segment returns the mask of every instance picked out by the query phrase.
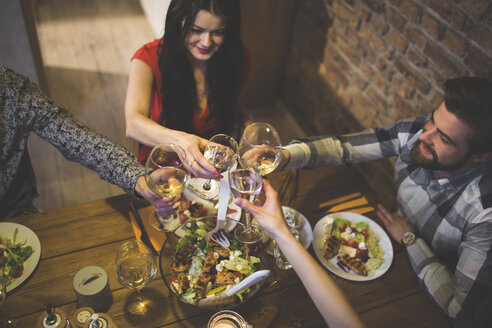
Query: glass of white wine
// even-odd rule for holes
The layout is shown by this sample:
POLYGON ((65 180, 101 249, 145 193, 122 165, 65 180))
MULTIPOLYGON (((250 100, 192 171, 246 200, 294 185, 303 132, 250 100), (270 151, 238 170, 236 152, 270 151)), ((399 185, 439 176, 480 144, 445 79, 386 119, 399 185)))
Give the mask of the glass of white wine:
POLYGON ((146 286, 155 277, 157 270, 157 261, 155 256, 146 245, 141 242, 136 240, 132 240, 121 245, 115 257, 114 270, 117 281, 126 288, 138 291, 135 301, 129 303, 127 309, 131 314, 138 315, 144 315, 149 311, 152 301, 143 299, 140 290, 146 286))
MULTIPOLYGON (((147 185, 152 192, 161 197, 174 197, 180 195, 184 190, 189 179, 189 174, 183 164, 186 157, 184 150, 180 146, 173 144, 167 144, 163 143, 154 147, 147 160, 145 170, 145 178, 147 185)), ((180 224, 179 213, 174 213, 166 217, 160 216, 153 210, 150 217, 150 224, 156 229, 160 231, 174 231, 180 224)))
MULTIPOLYGON (((216 168, 219 173, 222 173, 232 168, 237 162, 237 157, 238 145, 235 139, 225 134, 217 134, 210 138, 204 152, 204 157, 216 168)), ((207 200, 216 200, 218 199, 220 184, 218 180, 198 178, 194 178, 190 183, 190 189, 201 198, 207 200)))
MULTIPOLYGON (((249 168, 247 169, 241 168, 229 172, 229 179, 230 187, 234 197, 246 199, 253 203, 255 199, 260 193, 262 188, 262 178, 258 171, 249 168)), ((265 232, 260 226, 251 222, 251 214, 244 210, 245 214, 245 225, 238 226, 235 230, 235 236, 240 242, 248 244, 258 242, 263 236, 265 232)))
POLYGON ((262 177, 274 171, 279 165, 281 158, 281 143, 277 132, 269 123, 253 123, 245 128, 239 144, 239 157, 242 168, 251 168, 259 172, 262 177))

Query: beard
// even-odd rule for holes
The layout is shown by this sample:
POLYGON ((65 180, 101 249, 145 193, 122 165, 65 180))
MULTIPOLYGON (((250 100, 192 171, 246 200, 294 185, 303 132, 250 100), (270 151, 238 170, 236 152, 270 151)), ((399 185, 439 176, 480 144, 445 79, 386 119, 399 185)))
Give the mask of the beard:
POLYGON ((426 169, 446 171, 454 171, 462 168, 471 156, 470 152, 454 163, 448 164, 444 164, 440 163, 437 155, 433 149, 424 143, 419 139, 414 145, 411 150, 410 154, 410 158, 413 163, 421 167, 426 169), (427 151, 431 153, 432 159, 425 156, 421 153, 420 146, 421 144, 427 151))

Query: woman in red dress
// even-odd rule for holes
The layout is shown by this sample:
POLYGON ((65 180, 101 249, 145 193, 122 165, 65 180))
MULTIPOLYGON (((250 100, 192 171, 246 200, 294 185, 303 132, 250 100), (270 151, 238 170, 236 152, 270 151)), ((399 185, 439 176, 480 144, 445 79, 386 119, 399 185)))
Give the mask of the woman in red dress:
POLYGON ((152 147, 163 142, 179 144, 186 152, 188 157, 187 164, 194 174, 206 178, 215 178, 220 175, 203 156, 200 150, 206 146, 207 140, 213 135, 219 133, 234 135, 242 127, 243 119, 236 103, 239 92, 249 67, 247 57, 240 35, 240 13, 239 0, 172 0, 166 18, 164 38, 147 43, 136 52, 132 59, 125 105, 126 135, 139 143, 139 160, 144 165, 152 147))

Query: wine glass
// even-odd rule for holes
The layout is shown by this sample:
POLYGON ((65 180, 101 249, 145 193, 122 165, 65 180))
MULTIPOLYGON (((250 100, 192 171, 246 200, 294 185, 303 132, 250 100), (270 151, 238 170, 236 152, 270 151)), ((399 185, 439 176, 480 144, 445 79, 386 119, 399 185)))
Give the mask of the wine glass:
MULTIPOLYGON (((241 168, 229 172, 229 181, 231 190, 234 196, 247 199, 252 203, 260 193, 262 188, 262 178, 258 171, 250 168, 247 169, 241 168)), ((235 231, 235 238, 244 243, 254 243, 259 241, 264 235, 264 230, 256 224, 251 224, 251 214, 244 210, 245 214, 245 225, 238 226, 235 231)))
POLYGON ((274 171, 280 163, 281 157, 281 143, 277 131, 270 124, 264 123, 254 123, 246 127, 241 138, 239 148, 239 158, 242 167, 256 169, 262 177, 274 171))
MULTIPOLYGON (((151 191, 157 195, 164 197, 174 197, 182 193, 189 179, 189 175, 183 164, 186 155, 184 151, 181 147, 174 144, 167 144, 163 143, 154 147, 147 160, 145 170, 145 178, 147 185, 151 191)), ((154 210, 150 217, 150 223, 156 230, 163 231, 174 231, 180 224, 180 216, 176 212, 166 217, 159 216, 154 210)))
MULTIPOLYGON (((208 142, 204 152, 204 157, 216 168, 219 173, 222 173, 232 168, 237 162, 237 157, 238 145, 235 139, 225 134, 218 134, 211 137, 208 142)), ((198 195, 201 198, 207 200, 216 200, 218 196, 220 183, 216 180, 210 179, 195 178, 190 184, 194 193, 198 195)))
POLYGON ((138 295, 135 300, 128 305, 127 309, 131 314, 138 315, 143 315, 147 313, 151 305, 151 302, 142 298, 140 291, 143 288, 155 277, 157 270, 157 263, 156 258, 147 246, 141 242, 136 240, 132 240, 121 245, 115 257, 114 270, 117 281, 126 288, 136 290, 138 295))

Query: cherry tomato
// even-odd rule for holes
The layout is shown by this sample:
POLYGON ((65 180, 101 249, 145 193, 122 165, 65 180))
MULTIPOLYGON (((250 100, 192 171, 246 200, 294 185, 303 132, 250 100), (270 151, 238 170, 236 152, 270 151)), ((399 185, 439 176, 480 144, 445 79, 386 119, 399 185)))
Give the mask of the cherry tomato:
POLYGON ((171 281, 176 283, 177 281, 178 283, 178 279, 177 275, 176 275, 172 277, 171 280, 171 281))
POLYGON ((360 243, 354 240, 353 241, 349 241, 348 243, 348 247, 349 246, 353 248, 358 248, 359 244, 360 243))
POLYGON ((342 245, 346 245, 347 246, 348 245, 348 241, 346 239, 342 238, 341 239, 341 243, 342 245))
POLYGON ((193 213, 193 216, 196 217, 202 217, 207 215, 208 213, 208 209, 206 208, 202 208, 198 210, 193 213))
POLYGON ((366 239, 368 236, 368 230, 366 229, 362 230, 361 232, 365 237, 366 239))

